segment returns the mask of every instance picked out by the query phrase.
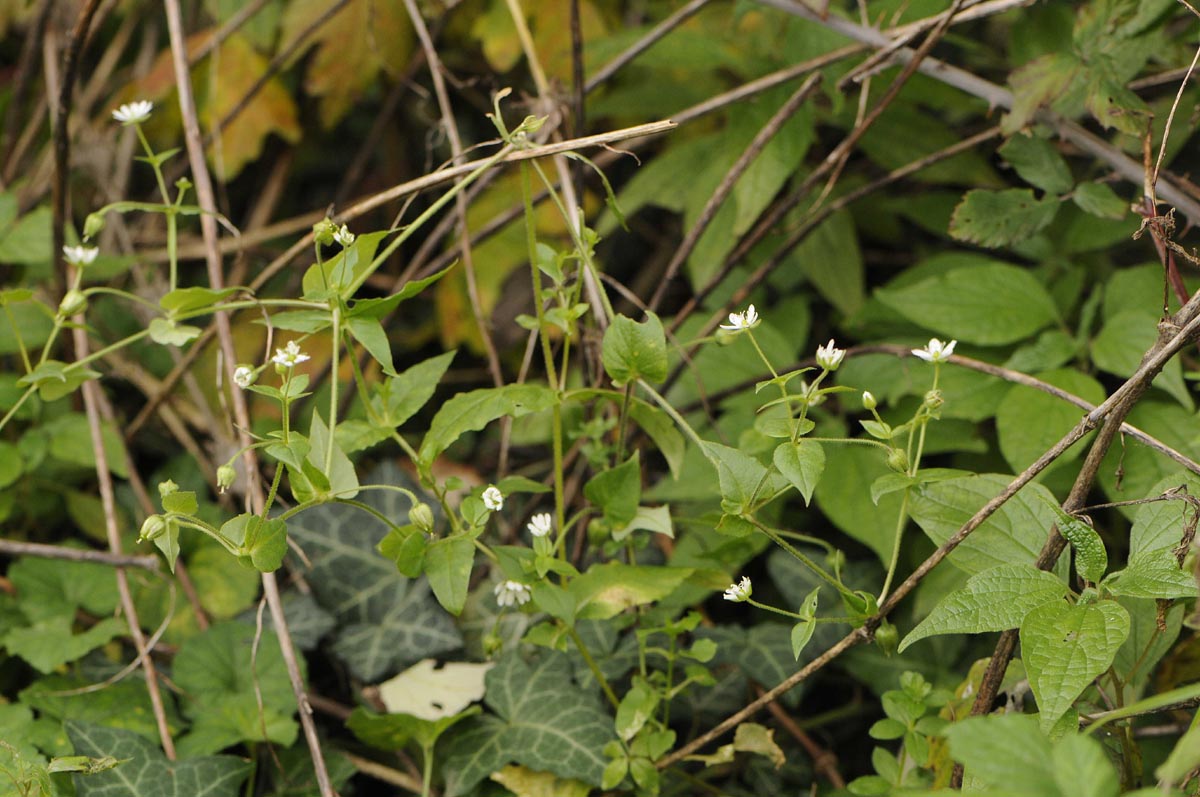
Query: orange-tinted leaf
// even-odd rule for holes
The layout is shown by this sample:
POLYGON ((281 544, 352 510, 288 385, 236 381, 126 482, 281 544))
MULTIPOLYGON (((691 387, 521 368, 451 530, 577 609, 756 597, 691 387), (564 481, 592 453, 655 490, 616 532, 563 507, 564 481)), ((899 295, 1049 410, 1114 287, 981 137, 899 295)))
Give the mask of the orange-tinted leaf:
MULTIPOLYGON (((572 73, 571 12, 571 0, 524 0, 523 8, 543 70, 552 79, 556 79, 563 85, 570 85, 572 73)), ((506 0, 491 0, 487 10, 477 17, 470 32, 479 42, 490 66, 498 72, 508 72, 522 57, 520 42, 511 18, 506 0)), ((581 27, 585 43, 606 34, 608 28, 602 15, 590 0, 580 2, 581 27)))
MULTIPOLYGON (((396 75, 404 68, 412 52, 413 32, 402 0, 351 0, 346 6, 323 24, 310 36, 301 52, 316 44, 317 51, 307 66, 305 85, 307 91, 320 98, 320 118, 327 128, 336 124, 354 104, 381 69, 396 75)), ((290 4, 283 19, 280 50, 293 42, 329 9, 329 0, 297 0, 290 4)))

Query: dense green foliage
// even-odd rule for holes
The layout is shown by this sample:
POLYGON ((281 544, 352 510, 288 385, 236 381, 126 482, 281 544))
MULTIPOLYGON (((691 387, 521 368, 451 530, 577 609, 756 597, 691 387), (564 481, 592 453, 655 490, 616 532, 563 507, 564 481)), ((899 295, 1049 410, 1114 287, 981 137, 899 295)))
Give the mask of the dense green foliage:
POLYGON ((1197 14, 1178 0, 1009 1, 875 0, 811 8, 800 1, 376 0, 167 3, 58 9, 52 2, 0 4, 0 45, 13 64, 0 131, 0 554, 0 795, 447 794, 947 794, 959 787, 990 795, 1195 794, 1200 787, 1194 534, 1200 516, 1195 351, 1200 316, 1186 227, 1200 218, 1191 147, 1197 98, 1189 70, 1197 14))

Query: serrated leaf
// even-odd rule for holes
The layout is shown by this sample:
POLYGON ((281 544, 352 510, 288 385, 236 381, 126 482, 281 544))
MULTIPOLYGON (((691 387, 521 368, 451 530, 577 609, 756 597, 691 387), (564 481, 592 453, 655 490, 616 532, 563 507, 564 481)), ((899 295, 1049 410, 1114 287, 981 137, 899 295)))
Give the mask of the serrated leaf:
POLYGON ((906 636, 899 646, 900 653, 917 641, 933 635, 956 633, 977 633, 1006 630, 1018 627, 1028 612, 1046 603, 1062 599, 1068 592, 1067 586, 1053 574, 1038 569, 1029 564, 1012 564, 999 566, 974 574, 962 587, 943 598, 923 621, 906 636))
POLYGON ((1057 502, 1049 502, 1056 516, 1058 531, 1071 545, 1075 552, 1076 571, 1082 580, 1095 584, 1099 582, 1107 569, 1108 560, 1106 548, 1098 533, 1087 523, 1061 509, 1057 502))
POLYGON ((1021 134, 1017 134, 1009 139, 999 150, 999 154, 1014 168, 1023 181, 1035 187, 1052 194, 1063 194, 1070 190, 1074 183, 1071 172, 1066 162, 1055 148, 1047 139, 1021 134))
POLYGON ((69 720, 66 729, 76 753, 96 757, 110 756, 124 762, 110 770, 94 774, 73 776, 76 797, 238 797, 241 784, 251 772, 251 763, 235 756, 207 756, 169 762, 154 743, 133 732, 69 720))
MULTIPOLYGON (((389 529, 379 520, 350 505, 325 504, 305 511, 288 520, 289 533, 310 559, 313 569, 304 571, 319 604, 337 618, 333 649, 357 677, 371 683, 413 662, 458 648, 463 642, 450 617, 433 598, 426 580, 408 580, 398 573, 394 563, 379 555, 374 548, 386 535, 389 529)), ((409 501, 394 491, 372 490, 359 499, 389 518, 406 517, 409 501)), ((365 478, 369 484, 396 484, 414 490, 420 490, 396 465, 381 466, 365 478)))
POLYGON ((1129 207, 1130 203, 1122 200, 1108 184, 1095 182, 1085 182, 1077 185, 1071 197, 1076 205, 1089 214, 1103 218, 1115 220, 1121 220, 1130 212, 1129 207))
MULTIPOLYGON (((1014 385, 1005 395, 996 411, 995 420, 1000 449, 1006 460, 1015 472, 1020 472, 1033 462, 1078 423, 1084 411, 1074 405, 1039 390, 1021 385, 1014 385)), ((1106 396, 1103 386, 1093 378, 1073 369, 1063 369, 1037 374, 1038 378, 1095 404, 1102 402, 1106 396)), ((1063 454, 1058 462, 1070 462, 1078 457, 1083 446, 1076 445, 1063 454)))
POLYGON ((1027 240, 1050 224, 1057 212, 1059 201, 1051 197, 1036 199, 1030 189, 1010 189, 995 191, 978 189, 969 191, 955 209, 950 226, 950 234, 955 239, 992 248, 1004 247, 1027 240))
POLYGON ((603 367, 618 388, 640 379, 644 379, 650 382, 661 382, 666 378, 668 362, 665 334, 661 323, 655 314, 649 312, 645 321, 639 322, 624 316, 617 315, 604 333, 602 352, 603 367))
POLYGON ((1162 599, 1190 598, 1198 596, 1198 588, 1195 574, 1181 568, 1176 557, 1174 548, 1169 547, 1153 550, 1141 551, 1131 556, 1125 569, 1113 574, 1104 581, 1104 587, 1113 594, 1132 597, 1162 599))
POLYGON ((985 345, 1001 345, 1023 340, 1058 320, 1058 312, 1054 301, 1045 288, 1028 270, 994 260, 984 265, 972 265, 949 269, 915 283, 877 291, 878 299, 916 324, 960 341, 985 345))
POLYGON ((459 394, 444 403, 433 419, 420 449, 419 460, 422 467, 428 467, 436 457, 467 431, 478 431, 492 421, 505 416, 518 417, 552 407, 558 400, 557 393, 544 386, 528 384, 513 384, 498 388, 486 388, 459 394))
POLYGON ((128 630, 124 621, 113 617, 105 618, 79 634, 72 633, 73 619, 70 615, 42 618, 30 626, 13 628, 3 638, 3 645, 10 654, 18 656, 42 673, 50 673, 68 662, 74 661, 92 650, 105 644, 128 630))
MULTIPOLYGON (((1092 360, 1100 369, 1122 377, 1130 376, 1139 368, 1143 354, 1155 344, 1158 337, 1158 317, 1152 312, 1128 310, 1109 318, 1092 342, 1092 360)), ((1189 411, 1194 410, 1195 406, 1190 391, 1183 378, 1182 365, 1176 358, 1166 363, 1154 380, 1153 385, 1167 392, 1189 411)))
POLYGON ((179 740, 181 754, 188 756, 208 754, 240 742, 269 741, 289 746, 297 737, 298 725, 293 718, 296 704, 277 637, 265 630, 254 649, 256 628, 248 623, 226 621, 212 626, 204 632, 185 641, 174 660, 173 679, 191 699, 183 704, 183 711, 192 721, 190 732, 179 740), (258 707, 258 694, 262 700, 262 712, 258 707))
POLYGON ((779 471, 802 495, 807 506, 810 502, 812 494, 824 470, 825 462, 825 454, 819 443, 801 440, 797 443, 785 442, 776 447, 773 456, 773 462, 779 471))
POLYGON ((516 651, 500 657, 486 677, 486 704, 495 714, 472 719, 457 728, 444 753, 443 766, 448 797, 465 794, 487 776, 514 761, 535 770, 550 772, 564 778, 575 778, 598 787, 607 761, 601 751, 608 742, 615 740, 612 721, 592 693, 581 690, 571 679, 571 668, 566 655, 545 651, 528 664, 516 651))
MULTIPOLYGON (((44 720, 56 724, 69 720, 99 723, 111 728, 119 728, 135 732, 155 743, 159 743, 158 729, 153 710, 144 682, 128 679, 108 685, 103 689, 82 691, 81 688, 91 686, 93 682, 77 676, 50 675, 39 679, 20 692, 20 704, 0 708, 0 738, 11 742, 17 737, 6 734, 2 713, 5 708, 34 708, 44 720)), ((172 701, 164 701, 164 708, 169 726, 176 734, 183 725, 172 701)))
POLYGON ((31 557, 21 557, 9 567, 6 574, 17 591, 20 614, 32 621, 59 616, 73 616, 78 608, 99 617, 112 614, 120 601, 112 569, 104 564, 31 557))
POLYGON ((1052 602, 1036 608, 1025 617, 1020 630, 1022 657, 1040 712, 1039 725, 1047 732, 1071 707, 1082 692, 1111 665, 1117 651, 1128 635, 1130 627, 1129 615, 1125 609, 1113 601, 1106 600, 1094 604, 1074 605, 1063 602, 1052 602))

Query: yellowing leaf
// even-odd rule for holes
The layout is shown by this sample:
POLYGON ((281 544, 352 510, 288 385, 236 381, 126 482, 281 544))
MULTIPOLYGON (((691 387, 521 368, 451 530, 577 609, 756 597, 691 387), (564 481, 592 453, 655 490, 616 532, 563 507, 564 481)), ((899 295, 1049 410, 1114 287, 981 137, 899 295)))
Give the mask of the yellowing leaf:
MULTIPOLYGON (((351 0, 345 7, 323 23, 309 38, 298 55, 308 49, 310 42, 318 48, 306 69, 305 90, 320 98, 320 116, 325 128, 331 128, 349 111, 381 69, 397 75, 408 62, 413 46, 413 32, 402 0, 351 0)), ((298 0, 290 4, 283 20, 280 50, 288 47, 330 8, 328 0, 298 0)))
POLYGON ((586 797, 591 790, 589 785, 578 780, 563 778, 548 772, 538 772, 519 765, 508 765, 491 775, 491 779, 502 785, 518 797, 586 797))
POLYGON ((379 696, 389 713, 402 713, 428 720, 435 720, 458 714, 470 704, 483 698, 485 692, 484 677, 493 664, 446 663, 439 670, 434 659, 426 658, 379 686, 379 696))
MULTIPOLYGON (((547 77, 560 81, 562 85, 571 85, 572 74, 571 7, 571 0, 526 0, 522 5, 540 63, 547 77)), ((480 43, 485 57, 492 68, 499 72, 507 72, 519 62, 523 55, 519 39, 506 0, 492 0, 487 10, 477 16, 471 28, 471 33, 480 43)), ((608 28, 604 18, 591 1, 584 0, 580 4, 580 24, 586 52, 588 42, 607 34, 608 28)))

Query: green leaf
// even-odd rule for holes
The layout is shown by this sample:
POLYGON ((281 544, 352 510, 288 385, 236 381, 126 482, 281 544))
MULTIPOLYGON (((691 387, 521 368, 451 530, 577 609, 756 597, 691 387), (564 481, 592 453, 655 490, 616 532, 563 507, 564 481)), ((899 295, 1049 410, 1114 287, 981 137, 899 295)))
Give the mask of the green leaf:
POLYGON ((1107 569, 1108 560, 1106 548, 1098 533, 1085 521, 1062 510, 1056 501, 1049 501, 1049 505, 1056 515, 1058 531, 1074 547, 1076 558, 1076 570, 1081 579, 1094 584, 1099 582, 1107 569))
POLYGON ((668 363, 665 336, 661 322, 655 314, 649 312, 645 321, 638 323, 627 317, 619 315, 614 318, 604 334, 602 350, 603 367, 618 388, 642 378, 651 382, 661 382, 666 378, 668 363))
MULTIPOLYGON (((56 726, 67 720, 92 722, 135 732, 156 744, 160 743, 158 729, 145 683, 136 679, 127 679, 107 685, 103 689, 82 691, 83 687, 92 686, 92 681, 76 676, 50 675, 39 679, 20 692, 20 706, 36 709, 39 715, 56 726)), ((184 724, 175 709, 173 701, 163 701, 168 724, 175 735, 184 724)), ((0 720, 0 737, 12 740, 14 736, 6 736, 4 723, 0 720)))
POLYGON ((371 403, 390 426, 398 427, 410 418, 427 403, 434 393, 439 382, 456 355, 457 351, 450 351, 416 364, 397 376, 389 378, 379 390, 376 398, 371 403))
POLYGON ((84 382, 101 377, 98 372, 84 367, 72 367, 57 360, 46 360, 34 368, 34 370, 17 380, 17 386, 36 386, 40 398, 44 401, 51 402, 73 393, 84 382))
POLYGON ((942 732, 949 741, 951 757, 965 765, 967 776, 989 786, 1029 797, 1063 797, 1057 788, 1049 741, 1039 729, 1037 718, 1019 713, 1010 713, 968 718, 949 726, 942 732))
POLYGON ((77 797, 238 797, 241 784, 251 772, 251 763, 235 756, 206 756, 173 762, 167 760, 154 743, 132 732, 80 722, 70 721, 65 725, 76 754, 96 757, 111 756, 124 762, 108 771, 87 775, 73 775, 77 797))
POLYGON ((1046 603, 1062 599, 1068 592, 1067 586, 1053 574, 1037 569, 1031 564, 1012 564, 999 566, 974 574, 962 587, 943 598, 926 618, 907 635, 898 648, 901 653, 916 641, 933 635, 956 633, 978 633, 1005 630, 1018 627, 1028 612, 1046 603))
POLYGON ((529 384, 513 384, 498 388, 485 388, 459 394, 445 402, 434 417, 420 449, 419 460, 421 467, 428 468, 435 458, 466 432, 479 430, 495 419, 506 416, 517 417, 551 408, 558 402, 558 394, 544 386, 529 384))
POLYGON ((674 529, 670 513, 670 508, 666 506, 655 507, 639 506, 633 519, 629 524, 623 527, 613 529, 612 535, 613 539, 619 542, 628 537, 633 531, 642 530, 663 534, 668 537, 674 538, 674 529))
POLYGON ((445 776, 447 797, 465 795, 487 776, 514 761, 534 770, 550 772, 561 777, 575 778, 599 787, 607 761, 601 751, 608 742, 615 740, 611 718, 592 693, 581 690, 572 682, 570 662, 565 655, 546 651, 528 663, 513 651, 501 657, 486 677, 486 704, 495 714, 471 719, 458 727, 445 750, 442 767, 445 776))
POLYGON ((379 320, 365 317, 353 317, 346 320, 346 326, 351 334, 381 366, 385 375, 396 376, 394 367, 390 343, 382 324, 379 320))
MULTIPOLYGON (((1129 310, 1110 317, 1092 343, 1092 360, 1100 369, 1122 377, 1129 377, 1139 368, 1143 356, 1155 343, 1158 336, 1158 317, 1152 312, 1129 310)), ((1154 380, 1153 386, 1165 391, 1191 412, 1195 407, 1190 391, 1183 378, 1182 366, 1179 360, 1173 359, 1166 363, 1154 380)))
POLYGON ((328 428, 321 417, 319 411, 314 410, 311 419, 309 437, 311 448, 307 456, 307 461, 328 479, 328 489, 330 494, 342 499, 352 499, 358 495, 359 481, 354 467, 346 454, 339 448, 335 439, 330 436, 328 428), (329 465, 328 473, 325 472, 327 461, 329 465))
POLYGON ((192 491, 176 491, 161 498, 164 511, 186 515, 195 515, 199 509, 196 493, 192 491))
POLYGON ((1169 599, 1198 597, 1198 589, 1195 575, 1187 570, 1182 569, 1177 561, 1174 548, 1169 547, 1154 550, 1140 551, 1131 556, 1125 569, 1113 574, 1104 581, 1104 587, 1113 594, 1141 598, 1169 599))
POLYGON ((180 347, 201 335, 202 331, 199 327, 178 323, 172 319, 156 318, 150 321, 148 329, 150 339, 159 344, 180 347))
MULTIPOLYGON (((949 560, 964 571, 974 574, 1000 565, 1035 562, 1056 515, 1046 503, 1054 498, 1041 484, 1030 484, 1023 488, 950 553, 949 560)), ((944 543, 980 508, 1009 484, 1013 477, 999 474, 981 474, 923 486, 912 494, 910 504, 913 519, 936 545, 944 543)))
POLYGON ((113 614, 119 602, 119 595, 112 568, 102 564, 32 557, 22 557, 8 567, 7 576, 16 590, 21 614, 32 621, 62 616, 72 617, 79 608, 97 617, 113 614))
MULTIPOLYGON (((353 302, 348 313, 347 318, 370 318, 381 319, 395 310, 400 303, 419 294, 427 287, 443 278, 454 266, 450 266, 426 278, 407 282, 397 293, 385 298, 361 299, 353 302)), ((366 236, 358 236, 360 240, 366 236)))
POLYGON ((424 570, 434 594, 439 602, 447 611, 456 616, 461 614, 466 601, 471 571, 474 561, 475 548, 473 540, 467 536, 455 536, 431 541, 425 549, 424 560, 424 570))
POLYGON ((1055 147, 1047 139, 1021 134, 1017 134, 1008 140, 999 150, 999 154, 1014 168, 1021 179, 1035 187, 1052 194, 1064 194, 1075 184, 1070 169, 1055 147))
POLYGON ((799 443, 785 442, 776 447, 773 457, 774 464, 779 471, 801 494, 807 506, 825 467, 825 454, 819 443, 801 440, 799 443))
POLYGON ((724 512, 731 514, 744 514, 750 512, 759 501, 774 494, 776 487, 782 484, 781 479, 771 477, 771 473, 756 459, 736 449, 716 443, 704 441, 703 446, 706 455, 717 470, 724 512))
POLYGON ((798 661, 803 650, 812 638, 817 624, 815 620, 820 590, 818 586, 812 590, 806 598, 800 609, 799 614, 809 618, 793 626, 790 635, 791 646, 794 657, 798 661))
POLYGON ((616 713, 615 724, 616 732, 622 740, 627 742, 635 736, 653 716, 660 700, 659 692, 649 685, 644 678, 635 677, 631 688, 621 700, 616 713))
POLYGON ((901 496, 897 494, 882 496, 877 503, 872 501, 864 487, 871 484, 879 477, 892 472, 887 467, 881 452, 862 446, 839 446, 830 448, 823 477, 818 484, 814 494, 821 511, 842 531, 870 548, 885 565, 890 559, 896 532, 896 519, 901 508, 901 496))
POLYGON ((302 280, 302 290, 306 298, 315 298, 326 295, 327 289, 341 293, 370 264, 381 240, 390 233, 386 230, 358 235, 350 248, 344 249, 332 258, 320 264, 313 264, 304 274, 302 280))
POLYGON ((175 316, 181 314, 212 307, 218 302, 236 293, 242 289, 238 287, 225 288, 218 290, 201 287, 189 287, 176 289, 164 295, 160 301, 160 305, 166 312, 175 316))
POLYGON ((950 269, 912 284, 876 291, 879 300, 917 325, 964 342, 985 345, 1002 345, 1024 340, 1059 319, 1055 302, 1040 282, 1027 270, 994 260, 985 265, 971 265, 950 269))
POLYGON ((584 488, 584 495, 591 502, 601 508, 605 519, 613 528, 620 529, 630 524, 636 516, 641 495, 641 472, 639 452, 635 451, 628 461, 618 466, 598 474, 588 481, 584 488))
MULTIPOLYGON (((1015 472, 1020 472, 1032 463, 1078 423, 1083 414, 1083 410, 1063 400, 1036 389, 1015 384, 1005 395, 996 411, 995 420, 1000 449, 1006 460, 1015 472)), ((1106 396, 1103 386, 1093 378, 1073 369, 1063 369, 1037 374, 1038 378, 1095 404, 1101 403, 1106 396)), ((1069 462, 1077 458, 1084 447, 1077 445, 1068 450, 1057 462, 1069 462)))
POLYGON ((1047 732, 1071 707, 1082 692, 1111 665, 1117 651, 1128 635, 1130 627, 1129 613, 1114 601, 1106 601, 1084 605, 1073 605, 1063 602, 1051 602, 1031 611, 1022 622, 1020 636, 1023 659, 1033 692, 1040 710, 1039 724, 1047 732))
POLYGON ((686 443, 684 437, 667 414, 658 408, 639 399, 634 399, 629 406, 629 417, 649 436, 664 458, 673 477, 677 479, 682 469, 686 443))
POLYGON ((179 740, 180 754, 186 756, 205 755, 240 742, 269 741, 289 746, 297 738, 298 726, 292 716, 296 710, 296 703, 277 638, 273 632, 264 631, 255 649, 256 627, 247 623, 227 621, 217 624, 184 642, 174 660, 173 679, 191 699, 183 704, 183 711, 192 721, 190 732, 179 740), (259 695, 262 702, 261 713, 258 707, 259 695))
MULTIPOLYGON (((1036 199, 1030 189, 976 190, 967 191, 963 200, 955 209, 950 226, 950 234, 954 239, 992 248, 998 248, 1022 242, 1032 237, 1052 222, 1058 210, 1059 201, 1051 197, 1036 199)), ((1010 305, 1015 311, 1019 305, 1010 305)))
POLYGON ((1089 214, 1110 220, 1122 220, 1129 212, 1129 203, 1121 199, 1107 183, 1085 182, 1077 185, 1071 197, 1076 205, 1089 214))
MULTIPOLYGON (((337 622, 332 648, 356 677, 370 683, 419 660, 461 647, 463 641, 451 618, 432 597, 427 581, 406 579, 397 572, 395 564, 377 553, 375 548, 389 530, 381 521, 350 505, 326 504, 309 509, 288 520, 288 531, 312 562, 312 569, 304 571, 319 605, 333 614, 337 622)), ((391 490, 371 490, 359 499, 387 517, 400 518, 407 516, 408 499, 391 490)), ((420 489, 396 465, 381 466, 366 477, 367 484, 394 484, 411 489, 420 489)))
POLYGON ((263 522, 260 516, 250 513, 243 513, 223 523, 220 534, 236 545, 241 546, 254 568, 262 572, 270 572, 279 568, 287 552, 287 529, 285 521, 279 518, 273 518, 263 522))
POLYGON ((1073 797, 1117 797, 1120 791, 1120 782, 1111 762, 1102 745, 1092 737, 1071 733, 1056 744, 1052 754, 1052 764, 1056 781, 1061 793, 1073 797))
POLYGON ((626 609, 655 602, 667 596, 683 583, 694 571, 689 568, 668 567, 644 565, 629 565, 616 561, 593 565, 585 573, 573 579, 567 587, 576 600, 578 619, 607 619, 615 616, 626 609))
POLYGON ((3 645, 9 653, 20 657, 42 673, 49 673, 120 636, 128 630, 124 620, 111 617, 104 618, 80 634, 72 634, 73 618, 70 614, 40 619, 30 626, 11 629, 3 639, 3 645))

